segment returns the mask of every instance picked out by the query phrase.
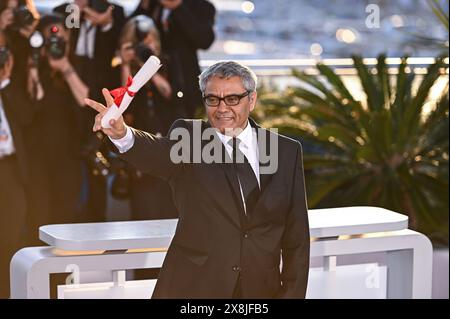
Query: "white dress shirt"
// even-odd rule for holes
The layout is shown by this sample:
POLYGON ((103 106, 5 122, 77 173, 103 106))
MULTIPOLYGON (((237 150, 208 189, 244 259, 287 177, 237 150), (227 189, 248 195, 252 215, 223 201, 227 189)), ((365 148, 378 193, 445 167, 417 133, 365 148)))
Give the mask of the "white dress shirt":
POLYGON ((123 138, 119 139, 112 139, 110 136, 109 138, 118 149, 120 153, 124 153, 128 151, 134 144, 134 136, 132 132, 130 127, 126 126, 126 134, 123 138))
MULTIPOLYGON (((95 38, 97 30, 97 27, 92 25, 91 21, 85 19, 80 26, 79 35, 76 47, 75 54, 78 56, 84 56, 92 59, 94 58, 95 42, 95 38)), ((113 24, 109 23, 101 28, 101 32, 107 32, 112 28, 113 24)))
MULTIPOLYGON (((12 135, 11 131, 10 126, 7 119, 5 114, 2 100, 0 95, 0 159, 5 156, 11 155, 15 153, 15 149, 12 135)), ((0 83, 0 90, 8 86, 10 82, 8 78, 0 83)))
MULTIPOLYGON (((247 120, 247 124, 245 128, 237 137, 240 141, 239 146, 239 150, 244 154, 252 168, 258 182, 259 187, 260 186, 259 165, 259 155, 258 148, 256 131, 252 127, 247 120)), ((219 138, 224 145, 226 150, 232 159, 233 146, 228 142, 234 137, 225 135, 217 131, 216 132, 219 138)))

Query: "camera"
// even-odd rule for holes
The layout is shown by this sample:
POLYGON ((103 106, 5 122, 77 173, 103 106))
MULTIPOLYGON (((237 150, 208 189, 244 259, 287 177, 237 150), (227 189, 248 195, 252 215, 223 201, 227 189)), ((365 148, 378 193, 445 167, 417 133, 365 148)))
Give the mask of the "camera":
POLYGON ((10 52, 8 48, 4 47, 0 47, 0 69, 2 69, 6 64, 9 59, 10 55, 10 52))
POLYGON ((32 24, 34 20, 35 20, 33 15, 28 9, 25 5, 21 6, 17 7, 19 8, 14 9, 13 14, 14 18, 11 27, 14 30, 18 30, 22 28, 32 24))
POLYGON ((154 29, 156 30, 156 27, 152 19, 146 16, 142 15, 137 15, 139 16, 134 17, 132 21, 134 21, 135 25, 136 38, 138 42, 134 47, 134 49, 139 60, 145 63, 150 56, 155 54, 154 53, 151 48, 150 48, 142 42, 147 36, 150 31, 154 29))
POLYGON ((58 60, 64 57, 66 52, 66 43, 64 39, 56 34, 56 32, 52 31, 52 33, 48 39, 46 40, 46 44, 45 44, 47 52, 47 53, 52 59, 57 60, 58 60))
POLYGON ((138 43, 135 47, 135 52, 137 57, 140 61, 145 63, 148 59, 149 57, 153 55, 153 51, 146 45, 142 43, 138 43))

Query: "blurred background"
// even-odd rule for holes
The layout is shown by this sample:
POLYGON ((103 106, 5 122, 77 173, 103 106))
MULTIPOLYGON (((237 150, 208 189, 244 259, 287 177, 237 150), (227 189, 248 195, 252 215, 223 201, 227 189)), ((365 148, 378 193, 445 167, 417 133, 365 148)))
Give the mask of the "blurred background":
MULTIPOLYGON (((217 10, 215 25, 216 40, 208 50, 199 52, 201 59, 279 59, 292 59, 318 57, 327 58, 345 58, 357 53, 372 57, 383 51, 389 56, 396 57, 406 55, 418 57, 434 57, 437 44, 435 40, 448 46, 448 33, 439 23, 426 0, 369 1, 365 0, 320 0, 316 1, 302 0, 291 1, 287 0, 256 0, 252 1, 232 0, 211 0, 217 10), (364 24, 368 15, 366 9, 371 3, 380 7, 380 26, 370 29, 364 24)), ((58 0, 35 0, 36 5, 40 12, 50 12, 56 6, 66 1, 58 0)), ((138 6, 139 0, 113 0, 109 2, 121 4, 129 16, 138 6)))

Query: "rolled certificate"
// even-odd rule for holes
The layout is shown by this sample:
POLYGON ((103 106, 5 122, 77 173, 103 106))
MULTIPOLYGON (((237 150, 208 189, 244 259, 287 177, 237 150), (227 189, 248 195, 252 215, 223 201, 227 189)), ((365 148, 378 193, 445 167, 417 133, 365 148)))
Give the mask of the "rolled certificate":
POLYGON ((137 92, 142 88, 158 70, 161 66, 160 60, 155 56, 151 56, 136 74, 133 78, 129 78, 126 86, 121 88, 116 89, 111 91, 111 94, 115 97, 114 101, 115 103, 111 106, 103 117, 101 123, 103 128, 109 128, 111 127, 109 123, 111 119, 117 120, 123 112, 127 109, 134 97, 137 92))

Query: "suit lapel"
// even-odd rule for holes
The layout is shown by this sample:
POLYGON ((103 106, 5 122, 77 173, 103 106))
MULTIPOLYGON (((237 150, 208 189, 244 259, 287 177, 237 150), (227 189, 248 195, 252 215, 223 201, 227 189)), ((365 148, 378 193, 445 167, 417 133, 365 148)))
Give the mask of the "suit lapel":
POLYGON ((260 175, 260 190, 261 188, 260 197, 261 198, 263 193, 266 189, 269 183, 273 176, 273 174, 261 174, 261 168, 267 164, 261 162, 261 154, 266 153, 270 153, 270 132, 267 130, 260 127, 253 119, 249 118, 249 122, 252 128, 256 129, 256 134, 258 141, 257 145, 258 147, 260 175), (265 141, 261 140, 262 135, 264 135, 265 141))
POLYGON ((262 154, 271 154, 270 143, 270 131, 262 128, 257 124, 249 117, 249 121, 253 128, 255 128, 257 131, 259 161, 260 181, 260 192, 259 197, 256 203, 252 216, 251 216, 253 221, 257 213, 265 210, 260 207, 264 202, 264 198, 269 194, 270 188, 270 183, 275 173, 267 174, 261 173, 263 167, 269 164, 261 162, 262 154))

